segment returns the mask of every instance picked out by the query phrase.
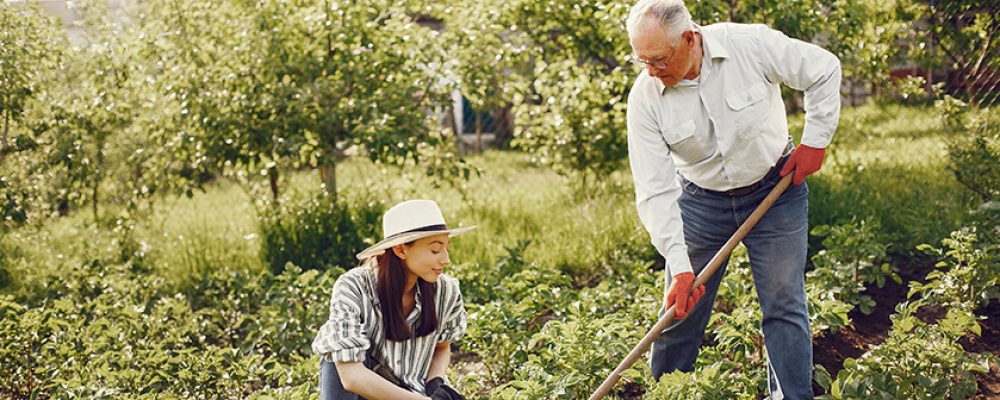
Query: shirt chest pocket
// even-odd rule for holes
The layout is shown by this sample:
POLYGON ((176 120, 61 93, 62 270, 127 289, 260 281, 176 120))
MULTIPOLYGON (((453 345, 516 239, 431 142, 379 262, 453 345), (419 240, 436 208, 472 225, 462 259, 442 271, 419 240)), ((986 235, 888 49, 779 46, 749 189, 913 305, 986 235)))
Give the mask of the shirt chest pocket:
POLYGON ((685 121, 671 125, 666 125, 661 128, 661 134, 669 147, 673 150, 674 147, 692 138, 694 135, 696 128, 695 121, 690 119, 685 121))
POLYGON ((765 118, 768 110, 767 96, 769 92, 766 83, 759 82, 737 91, 726 94, 726 101, 730 115, 729 121, 737 137, 744 139, 749 139, 758 135, 762 130, 761 125, 765 118))
POLYGON ((696 134, 696 124, 693 119, 689 119, 682 122, 661 129, 661 133, 671 152, 675 160, 680 165, 688 165, 697 163, 704 160, 712 155, 712 149, 704 143, 703 138, 696 134))

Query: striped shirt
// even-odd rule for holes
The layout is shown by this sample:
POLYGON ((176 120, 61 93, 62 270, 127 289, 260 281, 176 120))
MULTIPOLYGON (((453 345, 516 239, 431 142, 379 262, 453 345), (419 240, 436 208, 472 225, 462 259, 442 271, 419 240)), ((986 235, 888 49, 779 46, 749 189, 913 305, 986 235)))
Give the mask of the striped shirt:
MULTIPOLYGON (((376 291, 377 275, 373 265, 367 264, 344 273, 335 282, 331 299, 329 319, 320 329, 312 344, 312 351, 329 362, 365 362, 366 357, 381 360, 413 391, 423 393, 425 381, 436 344, 442 342, 454 342, 461 338, 467 326, 467 315, 461 294, 458 280, 447 275, 440 275, 437 285, 435 306, 439 323, 435 331, 425 336, 413 338, 403 341, 390 341, 385 338, 383 320, 376 291)), ((421 292, 418 285, 415 296, 415 308, 406 319, 414 333, 421 311, 421 292)))

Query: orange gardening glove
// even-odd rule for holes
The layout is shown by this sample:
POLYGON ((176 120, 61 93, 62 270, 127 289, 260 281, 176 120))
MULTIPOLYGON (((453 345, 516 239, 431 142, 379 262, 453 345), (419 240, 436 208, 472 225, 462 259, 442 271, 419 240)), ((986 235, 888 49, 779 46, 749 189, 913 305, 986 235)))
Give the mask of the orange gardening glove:
POLYGON ((692 286, 696 277, 692 272, 685 272, 673 276, 671 286, 666 296, 666 308, 668 308, 676 303, 675 314, 676 319, 684 319, 688 313, 694 306, 704 293, 705 289, 704 285, 701 285, 692 291, 692 286))
POLYGON ((793 184, 800 185, 808 175, 812 174, 819 170, 825 157, 825 148, 815 148, 800 144, 793 151, 780 173, 780 176, 784 177, 789 173, 794 170, 793 184))

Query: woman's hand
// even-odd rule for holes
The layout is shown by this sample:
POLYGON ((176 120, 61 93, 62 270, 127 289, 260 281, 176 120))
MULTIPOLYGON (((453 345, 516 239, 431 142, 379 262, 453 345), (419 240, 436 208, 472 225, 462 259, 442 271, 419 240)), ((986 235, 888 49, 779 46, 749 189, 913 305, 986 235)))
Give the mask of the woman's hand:
POLYGON ((425 383, 425 394, 430 395, 432 400, 464 400, 464 397, 454 389, 447 385, 441 377, 436 377, 425 383))

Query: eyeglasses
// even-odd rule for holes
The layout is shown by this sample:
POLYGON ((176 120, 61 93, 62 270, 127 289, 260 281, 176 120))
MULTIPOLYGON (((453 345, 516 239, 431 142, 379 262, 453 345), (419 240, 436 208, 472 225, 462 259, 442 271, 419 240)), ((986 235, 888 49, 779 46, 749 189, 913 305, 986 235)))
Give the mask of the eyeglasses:
POLYGON ((663 61, 655 60, 646 61, 641 59, 637 56, 633 54, 633 55, 628 56, 628 61, 639 67, 644 68, 651 66, 655 69, 659 70, 663 70, 667 69, 672 58, 677 52, 679 45, 674 46, 673 50, 666 60, 663 61))

